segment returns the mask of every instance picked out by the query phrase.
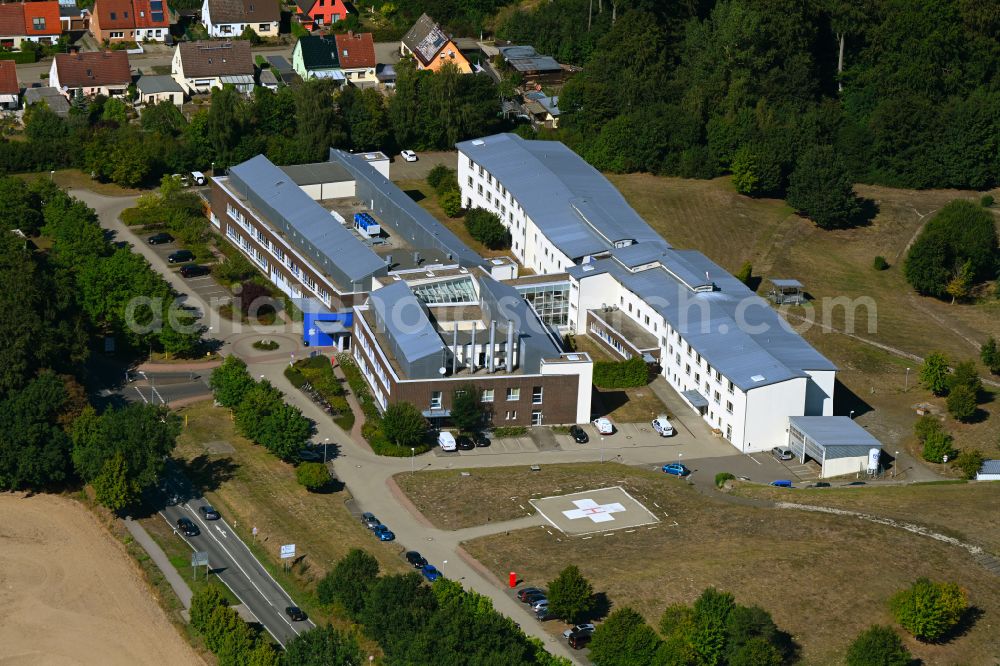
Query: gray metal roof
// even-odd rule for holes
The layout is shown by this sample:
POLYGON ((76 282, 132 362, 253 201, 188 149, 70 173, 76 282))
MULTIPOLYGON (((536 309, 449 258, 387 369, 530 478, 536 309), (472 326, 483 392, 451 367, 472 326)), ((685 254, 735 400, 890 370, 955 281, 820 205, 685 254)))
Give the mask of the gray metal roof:
POLYGON ((398 281, 370 293, 370 304, 374 311, 377 328, 384 333, 391 348, 391 352, 403 370, 405 379, 438 377, 438 368, 447 366, 446 347, 428 315, 426 305, 415 296, 409 286, 404 281, 398 281))
POLYGON ((532 46, 522 46, 512 45, 498 49, 506 61, 515 69, 520 72, 544 72, 561 71, 561 66, 553 57, 539 54, 532 46))
POLYGON ((472 250, 453 233, 382 174, 366 159, 365 154, 353 154, 330 148, 330 162, 340 165, 355 177, 357 199, 371 206, 373 213, 399 234, 406 238, 413 247, 437 250, 452 257, 453 262, 466 267, 480 266, 484 264, 483 258, 472 250))
POLYGON ((284 172, 299 186, 350 181, 354 179, 353 175, 346 169, 338 164, 327 162, 283 166, 279 168, 284 172))
POLYGON ((806 342, 762 299, 757 296, 741 282, 699 252, 661 247, 657 266, 633 272, 617 258, 622 254, 636 266, 645 264, 655 253, 643 253, 640 247, 616 249, 612 258, 572 267, 567 272, 577 280, 607 272, 659 313, 711 365, 744 391, 797 377, 806 377, 806 370, 836 370, 835 366, 806 342))
POLYGON ((607 251, 618 241, 663 242, 659 235, 632 209, 624 198, 604 176, 562 143, 553 141, 525 140, 514 134, 505 133, 455 144, 458 149, 493 174, 521 205, 527 214, 558 249, 572 259, 607 251))
POLYGON ((279 79, 271 69, 267 68, 261 70, 259 77, 261 85, 267 87, 277 87, 279 83, 279 79))
POLYGON ((136 87, 142 94, 150 94, 166 92, 177 93, 183 93, 181 86, 170 75, 143 75, 137 80, 136 87))
POLYGON ((292 66, 288 60, 285 57, 277 55, 269 55, 265 57, 269 64, 280 73, 290 73, 294 71, 292 66))
POLYGON ((291 243, 303 251, 314 263, 316 268, 327 274, 342 288, 349 291, 368 290, 371 285, 370 279, 374 274, 386 275, 386 263, 349 230, 337 221, 308 195, 283 171, 261 154, 249 160, 231 168, 229 172, 231 185, 277 228, 287 235, 291 243))
POLYGON ((1000 459, 995 459, 991 460, 985 460, 982 465, 979 471, 980 474, 996 474, 1000 475, 1000 459))
MULTIPOLYGON (((840 447, 863 447, 865 451, 872 448, 881 448, 881 443, 864 428, 851 418, 844 416, 790 416, 788 421, 817 445, 823 448, 840 447)), ((828 453, 826 457, 836 457, 828 453)))
POLYGON ((499 330, 505 334, 509 323, 513 325, 514 333, 519 342, 519 355, 518 364, 525 373, 534 374, 540 372, 541 359, 558 357, 563 351, 553 338, 553 334, 514 287, 497 281, 485 274, 477 277, 480 288, 480 300, 485 322, 496 321, 499 330))
POLYGON ((782 288, 803 288, 803 284, 797 280, 791 279, 770 279, 770 281, 775 287, 782 288))
POLYGON ((26 106, 32 104, 44 102, 52 112, 60 116, 65 117, 69 114, 70 106, 68 100, 54 87, 46 86, 44 87, 34 87, 26 89, 24 95, 24 102, 26 106))

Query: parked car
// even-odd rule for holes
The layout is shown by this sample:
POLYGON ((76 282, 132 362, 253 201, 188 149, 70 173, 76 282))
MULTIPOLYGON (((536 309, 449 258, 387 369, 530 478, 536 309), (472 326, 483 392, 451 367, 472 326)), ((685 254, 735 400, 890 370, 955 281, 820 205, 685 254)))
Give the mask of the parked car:
POLYGON ((584 444, 589 442, 589 438, 587 434, 579 425, 574 425, 569 427, 569 433, 573 438, 576 443, 584 444))
POLYGON ((185 536, 192 537, 200 535, 200 530, 190 519, 183 517, 178 519, 176 524, 179 531, 185 536))
POLYGON ((535 616, 537 620, 542 621, 548 620, 549 614, 548 607, 544 607, 535 612, 535 616))
POLYGON ((400 154, 403 159, 408 162, 415 162, 419 160, 415 152, 411 150, 402 150, 400 154))
POLYGON ((219 520, 221 516, 219 512, 209 505, 203 505, 199 507, 199 510, 205 520, 219 520))
POLYGON ((295 606, 286 607, 285 611, 288 616, 293 622, 304 621, 307 619, 306 613, 299 608, 295 606))
POLYGON ((182 249, 183 250, 178 250, 172 253, 168 256, 168 262, 172 264, 177 263, 185 263, 191 261, 195 258, 194 254, 190 250, 182 249))
POLYGON ((406 551, 405 557, 408 563, 415 568, 421 569, 428 564, 426 558, 420 555, 420 553, 416 551, 406 551))
POLYGON ((818 482, 809 484, 805 487, 810 488, 826 488, 831 487, 831 484, 827 482, 818 482))
POLYGON ((543 591, 530 593, 524 597, 523 602, 533 606, 538 601, 547 599, 547 594, 543 591))
POLYGON ((849 486, 862 486, 866 485, 866 482, 862 481, 854 481, 846 484, 844 485, 849 486))
POLYGON ((531 603, 531 609, 537 612, 542 609, 548 609, 548 603, 549 603, 547 598, 543 598, 535 601, 531 603))
POLYGON ((562 633, 565 638, 569 638, 572 634, 581 632, 592 633, 595 629, 595 625, 591 623, 586 623, 582 624, 579 624, 567 629, 562 633))
POLYGON ((792 481, 788 480, 775 480, 769 483, 770 486, 786 488, 792 488, 792 481))
POLYGON ((457 437, 456 442, 457 449, 465 451, 476 449, 475 444, 471 438, 467 436, 461 435, 457 437))
POLYGON ((433 582, 442 576, 441 572, 434 566, 430 564, 426 564, 421 568, 421 573, 429 582, 433 582))
POLYGON ((211 270, 206 267, 196 264, 186 264, 180 268, 180 275, 185 278, 190 278, 197 277, 209 274, 211 270))
POLYGON ((780 461, 792 460, 794 456, 793 452, 789 449, 785 447, 774 447, 771 451, 772 456, 776 459, 780 461))
POLYGON ((488 447, 491 445, 491 441, 487 435, 483 433, 476 433, 473 437, 474 442, 476 447, 488 447))
POLYGON ((601 435, 611 435, 614 431, 614 426, 610 419, 603 417, 593 420, 593 425, 601 435))
POLYGON ((518 599, 523 602, 527 602, 527 596, 531 594, 538 593, 544 594, 544 590, 536 587, 526 587, 519 590, 518 589, 517 596, 518 599))
POLYGON ((190 187, 190 181, 189 176, 176 173, 172 174, 172 178, 178 179, 183 187, 190 187))
POLYGON ((662 472, 680 477, 686 476, 690 474, 690 470, 684 465, 680 463, 670 463, 662 466, 662 472))
POLYGON ((322 451, 319 451, 314 448, 306 448, 299 451, 298 456, 299 460, 305 462, 323 462, 323 455, 322 451))
POLYGON ((361 522, 369 529, 373 529, 377 526, 381 524, 379 520, 375 516, 375 515, 369 512, 364 512, 361 517, 361 522))
POLYGON ((385 524, 380 524, 373 529, 373 533, 377 536, 380 541, 392 541, 396 538, 394 534, 385 524))
POLYGON ((170 234, 165 232, 161 232, 148 237, 147 242, 151 245, 166 244, 174 241, 174 237, 170 234))
POLYGON ((669 421, 666 415, 660 415, 650 423, 652 427, 661 437, 667 437, 675 435, 675 429, 669 421))
POLYGON ((194 184, 201 186, 206 184, 206 177, 202 172, 198 171, 191 171, 191 178, 194 184))
POLYGON ((443 452, 444 451, 457 451, 457 443, 455 437, 451 432, 445 431, 441 431, 438 435, 437 441, 443 452))
POLYGON ((571 648, 579 650, 586 646, 590 641, 592 637, 591 633, 587 632, 583 632, 581 633, 574 633, 568 637, 568 643, 571 648))

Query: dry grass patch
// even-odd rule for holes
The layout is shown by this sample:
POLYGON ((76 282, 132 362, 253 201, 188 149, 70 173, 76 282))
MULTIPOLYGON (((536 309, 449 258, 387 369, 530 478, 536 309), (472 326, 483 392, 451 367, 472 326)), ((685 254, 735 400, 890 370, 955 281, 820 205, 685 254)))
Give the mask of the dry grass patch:
MULTIPOLYGON (((626 423, 650 421, 657 416, 668 412, 667 408, 652 389, 648 386, 625 389, 604 389, 594 388, 592 399, 592 411, 596 414, 606 416, 616 422, 626 423)), ((612 355, 592 338, 587 335, 575 335, 573 338, 576 350, 588 353, 594 361, 620 361, 621 359, 612 355)))
POLYGON ((90 177, 79 169, 64 169, 55 171, 53 175, 49 171, 29 173, 13 174, 17 177, 30 181, 40 178, 51 179, 60 187, 66 189, 87 189, 106 196, 128 196, 142 194, 143 190, 123 187, 112 183, 103 183, 90 177))
POLYGON ((227 518, 232 526, 259 555, 266 555, 272 566, 279 561, 278 552, 280 544, 294 543, 305 558, 293 569, 298 586, 311 592, 312 585, 353 547, 365 548, 378 559, 383 570, 391 573, 406 571, 397 546, 381 544, 352 516, 345 504, 351 497, 346 490, 329 494, 311 493, 296 483, 294 467, 277 459, 262 447, 254 445, 236 433, 228 410, 213 407, 210 400, 178 410, 188 423, 180 436, 176 456, 189 461, 189 470, 200 470, 201 482, 207 487, 206 496, 227 518), (259 528, 255 544, 250 533, 252 526, 259 528), (226 444, 233 448, 231 453, 210 453, 230 448, 226 444))
POLYGON ((839 664, 849 640, 871 623, 893 623, 886 607, 888 597, 920 576, 956 581, 968 590, 972 604, 983 613, 967 633, 944 645, 924 645, 908 640, 910 649, 927 664, 991 663, 1000 655, 993 630, 1000 616, 1000 603, 995 576, 980 567, 962 550, 900 530, 844 517, 737 505, 701 495, 690 486, 657 473, 612 464, 545 467, 546 478, 525 470, 502 470, 484 499, 467 493, 462 499, 469 504, 483 504, 532 489, 544 495, 619 484, 664 520, 656 528, 585 539, 550 534, 539 528, 480 538, 463 544, 467 551, 500 576, 515 570, 530 584, 546 583, 568 564, 575 563, 614 606, 631 605, 655 625, 668 603, 690 602, 711 585, 733 592, 740 603, 760 605, 771 612, 779 626, 791 633, 802 648, 803 664, 839 664))

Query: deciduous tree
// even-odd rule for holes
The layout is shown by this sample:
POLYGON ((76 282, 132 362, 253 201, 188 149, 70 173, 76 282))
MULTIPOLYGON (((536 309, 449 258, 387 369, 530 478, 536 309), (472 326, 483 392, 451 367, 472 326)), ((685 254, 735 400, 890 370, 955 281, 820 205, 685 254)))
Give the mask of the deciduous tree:
POLYGON ((382 421, 383 432, 390 442, 401 447, 413 447, 422 443, 427 434, 427 421, 415 406, 407 402, 398 402, 390 405, 386 408, 382 421))
POLYGON ((317 585, 317 596, 321 603, 328 604, 339 603, 352 618, 357 619, 365 607, 370 592, 378 577, 379 571, 378 561, 367 552, 359 549, 351 549, 317 585))
POLYGON ((849 646, 845 660, 846 666, 909 666, 912 661, 912 656, 904 645, 899 635, 890 627, 874 625, 861 632, 849 646))
POLYGON ((896 620, 905 629, 919 639, 933 642, 941 639, 960 622, 968 607, 966 592, 955 583, 935 582, 925 578, 919 578, 910 587, 895 594, 890 601, 890 607, 896 620))
POLYGON ((948 392, 950 370, 948 366, 948 359, 943 353, 937 352, 931 352, 925 359, 920 371, 920 378, 925 387, 936 395, 944 395, 948 392))
POLYGON ((549 613, 555 617, 563 619, 572 623, 576 623, 589 619, 595 605, 595 599, 592 585, 582 574, 576 565, 570 565, 562 570, 558 576, 548 584, 549 613))
POLYGON ((612 612, 595 630, 590 645, 590 659, 597 666, 642 666, 653 663, 655 655, 661 644, 661 640, 638 613, 629 607, 622 607, 612 612))
POLYGON ((862 208, 853 188, 853 181, 845 162, 830 145, 808 147, 799 157, 789 179, 787 199, 790 205, 816 222, 821 228, 828 229, 847 227, 857 222, 862 208))
POLYGON ((297 636, 286 644, 284 659, 285 666, 356 666, 364 661, 364 657, 354 637, 340 631, 329 625, 316 627, 297 636))

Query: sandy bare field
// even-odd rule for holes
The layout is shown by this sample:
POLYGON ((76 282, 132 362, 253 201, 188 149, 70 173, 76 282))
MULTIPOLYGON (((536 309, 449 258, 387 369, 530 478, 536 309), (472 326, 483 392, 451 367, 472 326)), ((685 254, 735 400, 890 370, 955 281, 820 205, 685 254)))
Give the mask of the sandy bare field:
POLYGON ((204 664, 171 624, 123 550, 85 508, 68 499, 44 494, 28 498, 12 494, 0 494, 0 665, 135 664, 204 664))

